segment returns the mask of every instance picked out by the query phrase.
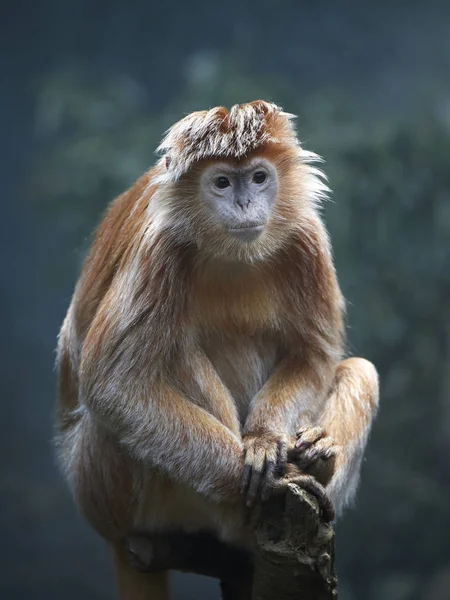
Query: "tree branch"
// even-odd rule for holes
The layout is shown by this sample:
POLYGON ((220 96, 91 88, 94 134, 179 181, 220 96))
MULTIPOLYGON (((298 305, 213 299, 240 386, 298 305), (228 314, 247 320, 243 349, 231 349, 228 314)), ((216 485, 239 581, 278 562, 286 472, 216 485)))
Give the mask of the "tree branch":
POLYGON ((254 570, 252 600, 295 600, 335 600, 337 596, 337 579, 334 567, 334 532, 332 526, 321 519, 319 507, 316 499, 296 485, 290 483, 285 497, 275 497, 263 506, 262 514, 256 529, 256 549, 254 561, 254 570))
MULTIPOLYGON (((196 534, 170 533, 143 534, 145 553, 145 565, 135 553, 129 549, 130 558, 137 569, 148 571, 176 570, 214 577, 221 580, 222 600, 337 600, 337 580, 334 568, 334 532, 331 525, 323 521, 316 499, 296 485, 290 484, 285 495, 273 497, 262 505, 255 530, 256 548, 253 556, 241 549, 218 541, 213 535, 205 533, 196 534)), ((134 537, 133 547, 139 546, 139 537, 134 537)))
POLYGON ((126 548, 130 561, 135 569, 142 572, 158 572, 168 570, 173 570, 192 573, 216 578, 229 583, 239 582, 252 572, 252 558, 248 552, 239 548, 219 541, 213 534, 203 533, 188 534, 180 532, 160 532, 149 534, 145 533, 132 535, 132 543, 126 548))

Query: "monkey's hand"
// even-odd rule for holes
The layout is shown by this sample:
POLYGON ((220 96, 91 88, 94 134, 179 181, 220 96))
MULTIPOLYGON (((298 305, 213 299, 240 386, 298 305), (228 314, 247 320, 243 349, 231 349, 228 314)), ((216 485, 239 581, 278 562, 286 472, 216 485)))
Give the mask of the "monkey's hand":
POLYGON ((331 437, 327 435, 324 429, 320 427, 308 426, 304 426, 296 433, 296 440, 294 444, 288 451, 288 461, 296 466, 307 475, 312 476, 323 486, 327 486, 333 476, 335 470, 336 458, 339 454, 340 448, 331 437))
POLYGON ((274 484, 275 479, 284 473, 287 459, 287 437, 271 433, 265 432, 258 435, 250 433, 244 436, 243 440, 245 449, 245 463, 241 486, 241 492, 246 495, 246 502, 248 507, 253 506, 259 497, 264 500, 269 497, 274 484))

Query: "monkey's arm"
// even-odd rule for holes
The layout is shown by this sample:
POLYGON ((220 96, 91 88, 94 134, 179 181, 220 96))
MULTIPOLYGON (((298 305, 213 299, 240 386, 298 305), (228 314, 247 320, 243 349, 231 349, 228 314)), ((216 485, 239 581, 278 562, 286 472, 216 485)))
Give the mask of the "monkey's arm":
POLYGON ((161 327, 156 317, 135 319, 130 324, 125 321, 133 313, 111 299, 117 298, 117 292, 112 290, 99 308, 82 346, 79 374, 79 398, 98 422, 115 434, 119 443, 127 447, 131 455, 165 472, 171 477, 218 501, 229 501, 239 498, 239 485, 243 468, 243 447, 241 439, 233 432, 233 413, 225 414, 229 408, 226 397, 220 395, 223 390, 210 375, 207 364, 203 364, 201 355, 184 357, 186 379, 198 376, 212 388, 217 405, 221 407, 222 413, 206 410, 182 393, 177 383, 170 377, 173 336, 169 327, 161 327), (218 420, 222 418, 228 427, 218 420))
POLYGON ((247 490, 247 496, 250 504, 254 502, 258 493, 263 474, 269 484, 276 471, 283 471, 286 458, 287 446, 291 433, 304 423, 309 425, 321 412, 329 383, 333 377, 334 366, 332 361, 325 356, 306 361, 304 357, 294 355, 283 359, 265 384, 253 399, 251 409, 245 424, 244 435, 246 450, 243 488, 247 490))
POLYGON ((142 380, 137 383, 138 374, 131 372, 120 374, 112 370, 110 374, 112 385, 100 380, 82 381, 84 401, 93 416, 116 435, 119 441, 129 449, 130 453, 138 459, 160 469, 177 480, 192 487, 197 491, 217 501, 235 500, 238 496, 239 485, 243 467, 243 447, 239 439, 213 416, 181 395, 170 383, 159 377, 147 386, 142 386, 142 380))

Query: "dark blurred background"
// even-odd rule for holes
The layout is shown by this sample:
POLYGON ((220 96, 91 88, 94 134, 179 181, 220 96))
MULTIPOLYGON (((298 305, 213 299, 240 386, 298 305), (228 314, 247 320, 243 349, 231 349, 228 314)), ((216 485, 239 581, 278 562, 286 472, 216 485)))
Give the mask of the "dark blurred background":
MULTIPOLYGON (((299 115, 298 128, 306 147, 324 155, 334 196, 325 209, 342 286, 349 301, 348 322, 352 352, 372 359, 380 370, 382 385, 381 409, 368 449, 357 505, 339 524, 337 548, 342 600, 449 600, 450 594, 450 5, 449 1, 289 0, 216 2, 209 0, 154 2, 147 0, 0 0, 0 130, 3 141, 0 164, 2 191, 0 297, 2 328, 0 447, 0 597, 7 600, 100 599, 114 598, 111 567, 105 546, 77 515, 55 466, 51 444, 55 381, 53 369, 55 342, 92 230, 109 201, 154 162, 154 150, 166 127, 193 109, 265 98, 299 115)), ((207 579, 176 576, 176 599, 218 598, 217 584, 207 579)))

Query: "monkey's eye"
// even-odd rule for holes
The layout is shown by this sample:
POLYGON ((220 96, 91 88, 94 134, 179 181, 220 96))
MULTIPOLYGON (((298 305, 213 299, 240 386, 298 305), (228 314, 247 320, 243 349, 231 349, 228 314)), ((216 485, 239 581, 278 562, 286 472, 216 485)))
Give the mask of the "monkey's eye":
POLYGON ((219 189, 224 189, 230 186, 231 184, 228 178, 224 176, 220 176, 216 178, 214 182, 215 186, 219 189))
POLYGON ((257 184, 262 184, 266 179, 267 178, 266 173, 265 173, 262 171, 258 171, 254 173, 253 178, 253 182, 257 184))

